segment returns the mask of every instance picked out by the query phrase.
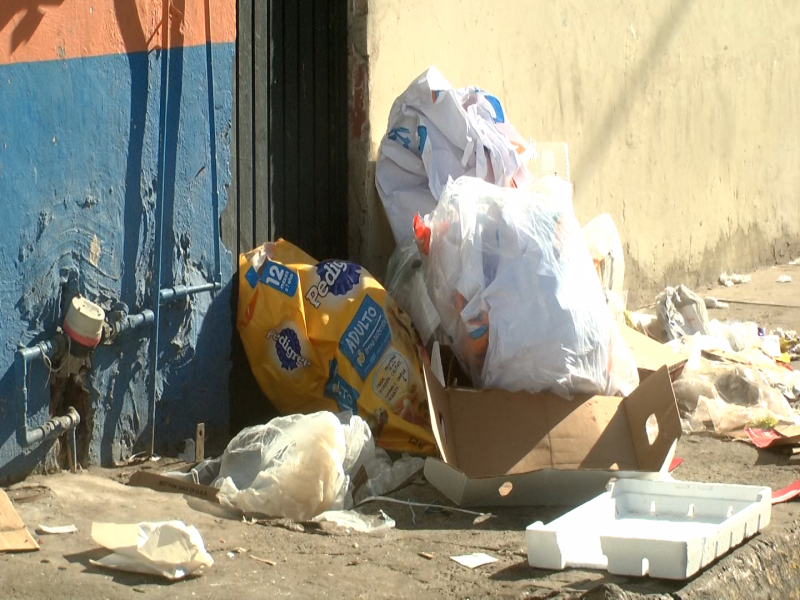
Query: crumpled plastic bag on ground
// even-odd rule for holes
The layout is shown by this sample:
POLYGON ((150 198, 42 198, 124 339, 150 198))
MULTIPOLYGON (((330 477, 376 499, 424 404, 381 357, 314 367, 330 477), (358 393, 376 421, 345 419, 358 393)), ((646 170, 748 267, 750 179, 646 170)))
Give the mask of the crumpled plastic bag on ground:
POLYGON ((393 463, 385 451, 376 447, 368 424, 361 418, 350 414, 336 415, 327 411, 308 415, 295 415, 273 419, 269 423, 244 429, 230 443, 221 457, 201 463, 187 475, 197 483, 215 486, 220 489, 217 497, 223 507, 241 512, 306 521, 324 512, 337 511, 350 508, 353 504, 350 487, 351 479, 363 465, 369 480, 357 490, 358 499, 371 495, 381 495, 391 492, 424 467, 424 459, 406 454, 393 463))
POLYGON ((684 285, 680 285, 676 288, 668 287, 657 298, 657 314, 668 340, 678 339, 684 336, 700 333, 705 335, 709 335, 709 320, 704 300, 684 285))
POLYGON ((315 517, 312 522, 330 522, 335 524, 339 527, 362 533, 380 533, 386 531, 395 527, 395 521, 381 510, 379 515, 367 515, 351 510, 343 511, 327 511, 315 517))
POLYGON ((327 510, 343 509, 349 480, 344 469, 345 458, 359 455, 363 446, 347 448, 345 427, 333 413, 320 412, 309 415, 293 415, 274 419, 266 424, 244 429, 232 439, 223 455, 218 480, 214 483, 219 489, 218 498, 222 506, 248 513, 287 518, 297 521, 305 521, 327 510))
POLYGON ((525 164, 533 156, 530 146, 511 125, 498 99, 478 88, 472 87, 455 90, 435 67, 430 67, 412 82, 406 91, 395 100, 390 112, 386 136, 382 141, 376 167, 376 186, 398 246, 413 239, 412 221, 416 213, 426 214, 432 211, 449 179, 467 175, 477 177, 501 186, 525 187, 531 179, 525 164))
POLYGON ((444 331, 453 341, 453 350, 477 387, 535 392, 550 390, 566 398, 576 393, 628 394, 639 384, 635 363, 619 332, 606 300, 573 210, 571 185, 555 177, 542 178, 525 191, 500 188, 477 178, 463 177, 448 184, 435 211, 415 224, 417 240, 426 259, 428 293, 441 318, 444 331))
POLYGON ((179 580, 203 567, 211 567, 215 561, 205 549, 203 539, 196 527, 186 525, 180 521, 168 521, 170 522, 129 524, 93 523, 91 535, 95 542, 114 552, 104 558, 90 561, 95 565, 118 570, 161 576, 171 580, 179 580))
MULTIPOLYGON (((695 351, 685 366, 680 376, 673 385, 681 416, 684 432, 713 431, 722 434, 737 431, 749 426, 771 427, 779 423, 793 424, 797 422, 797 416, 785 397, 765 375, 766 371, 753 364, 741 364, 709 360, 699 355, 702 349, 710 349, 710 341, 695 343, 695 351)), ((744 353, 739 353, 741 360, 746 360, 744 353)))

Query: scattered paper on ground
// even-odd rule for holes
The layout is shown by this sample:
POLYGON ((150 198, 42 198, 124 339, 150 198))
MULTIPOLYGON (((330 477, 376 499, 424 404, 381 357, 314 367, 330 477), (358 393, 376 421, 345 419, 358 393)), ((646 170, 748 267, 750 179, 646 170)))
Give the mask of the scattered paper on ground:
POLYGON ((74 524, 59 526, 49 526, 40 524, 38 528, 37 533, 49 534, 70 534, 75 533, 78 531, 76 526, 74 524))
POLYGON ((473 554, 454 556, 449 557, 458 563, 471 569, 477 568, 477 567, 492 563, 497 561, 497 559, 484 553, 473 553, 473 554))
POLYGON ((181 579, 204 566, 213 566, 213 559, 205 549, 203 540, 198 530, 193 526, 188 526, 179 520, 170 522, 129 524, 97 523, 92 524, 92 537, 95 542, 114 552, 108 556, 96 561, 91 561, 94 565, 120 570, 161 576, 173 580, 181 579))
POLYGON ((17 551, 32 551, 39 550, 39 546, 32 537, 12 505, 10 500, 4 491, 0 489, 0 552, 17 551))
POLYGON ((792 277, 787 275, 782 275, 778 277, 777 282, 778 283, 789 283, 792 281, 792 277))

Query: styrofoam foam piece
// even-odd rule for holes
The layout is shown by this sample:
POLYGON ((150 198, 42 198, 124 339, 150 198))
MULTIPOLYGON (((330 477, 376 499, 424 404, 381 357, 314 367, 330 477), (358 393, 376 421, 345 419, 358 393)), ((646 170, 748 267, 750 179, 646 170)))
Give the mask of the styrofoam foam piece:
POLYGON ((532 567, 559 570, 569 567, 601 569, 613 574, 674 579, 686 579, 768 525, 771 514, 771 491, 768 487, 641 480, 628 479, 609 483, 606 492, 546 525, 539 521, 527 527, 526 536, 529 563, 532 567))

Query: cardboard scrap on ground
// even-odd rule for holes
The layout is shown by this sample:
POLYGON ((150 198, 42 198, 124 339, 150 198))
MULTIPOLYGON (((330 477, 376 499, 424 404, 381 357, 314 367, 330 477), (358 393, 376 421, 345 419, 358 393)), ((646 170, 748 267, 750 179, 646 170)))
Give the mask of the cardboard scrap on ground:
POLYGON ((93 523, 91 536, 95 542, 114 552, 102 559, 89 561, 94 565, 124 571, 161 576, 171 580, 177 580, 196 572, 202 567, 209 567, 213 565, 213 559, 205 549, 203 540, 198 530, 193 526, 188 526, 179 520, 170 522, 129 524, 93 523))
POLYGON ((203 485, 185 481, 159 473, 148 471, 138 471, 131 476, 128 485, 132 486, 145 487, 160 492, 177 493, 184 494, 208 500, 218 504, 217 494, 219 490, 213 486, 203 485))
POLYGON ((39 546, 33 538, 15 510, 10 500, 4 491, 0 489, 0 552, 31 551, 39 550, 39 546))

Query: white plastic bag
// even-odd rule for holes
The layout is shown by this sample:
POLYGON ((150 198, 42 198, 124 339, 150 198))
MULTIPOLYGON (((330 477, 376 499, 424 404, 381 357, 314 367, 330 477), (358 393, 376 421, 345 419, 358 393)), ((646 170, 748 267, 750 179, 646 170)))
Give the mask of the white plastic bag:
POLYGON ((347 449, 345 427, 333 413, 321 412, 308 415, 293 415, 274 419, 266 424, 243 429, 230 443, 223 456, 218 480, 215 484, 219 489, 218 498, 223 506, 245 512, 305 521, 325 511, 343 509, 348 482, 343 465, 347 456, 354 463, 352 456, 360 454, 361 448, 347 449))
POLYGON ((532 155, 530 146, 507 121, 503 108, 497 98, 475 87, 455 90, 435 67, 430 67, 415 80, 402 95, 397 98, 391 108, 386 135, 382 141, 376 167, 376 185, 398 246, 413 239, 412 223, 415 213, 426 214, 434 209, 448 179, 466 175, 475 176, 501 186, 526 187, 530 178, 525 165, 532 155))
POLYGON ((187 525, 180 521, 131 524, 93 523, 91 533, 92 539, 113 553, 90 562, 96 565, 117 570, 161 576, 171 580, 179 580, 205 567, 210 567, 215 563, 210 554, 206 551, 202 537, 196 527, 187 525))
MULTIPOLYGON (((351 508, 350 479, 364 465, 369 480, 360 489, 359 497, 389 493, 424 466, 423 459, 406 455, 393 463, 385 451, 376 447, 368 424, 362 418, 346 413, 338 416, 327 411, 306 415, 294 415, 276 418, 266 424, 244 429, 232 439, 220 459, 207 462, 215 465, 202 471, 214 474, 213 485, 219 488, 218 498, 222 506, 242 512, 306 521, 325 512, 351 508)), ((212 483, 194 472, 196 481, 205 484, 212 483)))
POLYGON ((634 361, 618 331, 573 211, 571 185, 555 177, 543 178, 525 191, 500 188, 477 178, 463 177, 447 185, 435 211, 415 224, 417 238, 427 259, 427 280, 430 297, 441 318, 443 329, 453 340, 455 354, 470 373, 477 387, 537 392, 549 389, 566 398, 575 393, 629 394, 639 383, 634 361))
POLYGON ((676 288, 668 287, 657 298, 657 313, 668 340, 678 339, 684 336, 698 334, 709 335, 709 320, 704 300, 683 284, 676 288))

